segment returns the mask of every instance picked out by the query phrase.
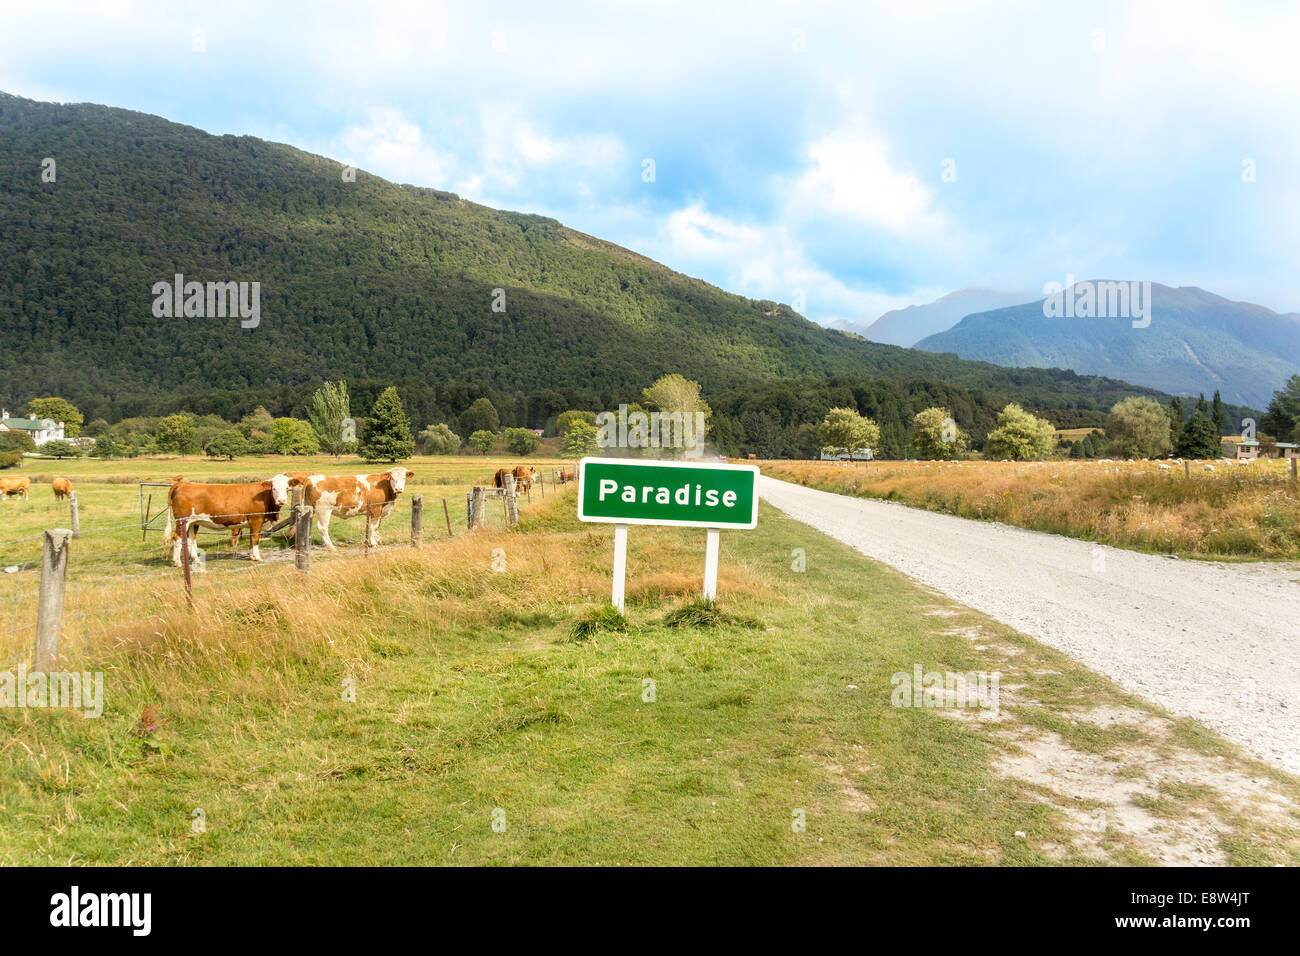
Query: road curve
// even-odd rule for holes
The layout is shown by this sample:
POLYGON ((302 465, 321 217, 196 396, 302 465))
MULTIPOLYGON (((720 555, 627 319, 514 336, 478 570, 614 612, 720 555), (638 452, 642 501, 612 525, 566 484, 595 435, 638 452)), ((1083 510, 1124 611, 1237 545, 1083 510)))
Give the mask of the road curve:
POLYGON ((790 516, 1066 654, 1174 713, 1196 718, 1265 759, 1292 772, 1300 772, 1300 564, 1230 564, 1181 560, 1138 553, 1055 535, 924 511, 899 504, 828 493, 761 476, 760 497, 790 516))

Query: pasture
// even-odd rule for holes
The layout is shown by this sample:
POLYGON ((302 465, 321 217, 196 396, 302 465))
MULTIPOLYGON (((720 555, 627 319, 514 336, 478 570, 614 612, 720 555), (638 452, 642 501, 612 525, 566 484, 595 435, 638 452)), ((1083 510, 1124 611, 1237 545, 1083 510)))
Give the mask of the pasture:
POLYGON ((1190 462, 1190 478, 1179 462, 1066 460, 1037 462, 964 461, 888 461, 861 463, 774 461, 758 462, 764 474, 827 491, 897 501, 914 507, 1064 535, 1140 551, 1219 560, 1252 559, 1300 560, 1300 488, 1290 479, 1289 463, 1275 459, 1236 464, 1218 459, 1190 462))
MULTIPOLYGON (((925 589, 764 505, 756 531, 724 532, 717 609, 696 606, 703 563, 703 531, 636 527, 628 538, 628 630, 613 629, 606 613, 613 531, 576 522, 573 486, 523 505, 520 527, 427 537, 422 549, 407 547, 400 523, 388 528, 383 550, 319 562, 306 577, 284 561, 198 577, 193 613, 186 609, 176 571, 166 568, 105 591, 107 615, 65 648, 65 666, 106 675, 105 713, 0 708, 0 864, 801 864, 1300 863, 1300 781, 1253 760, 1197 723, 1166 714, 1048 648, 925 589), (925 670, 1000 672, 1003 690, 998 713, 891 706, 894 674, 925 670)), ((454 493, 492 472, 494 459, 416 460, 414 488, 433 497, 439 473, 459 480, 454 493)))

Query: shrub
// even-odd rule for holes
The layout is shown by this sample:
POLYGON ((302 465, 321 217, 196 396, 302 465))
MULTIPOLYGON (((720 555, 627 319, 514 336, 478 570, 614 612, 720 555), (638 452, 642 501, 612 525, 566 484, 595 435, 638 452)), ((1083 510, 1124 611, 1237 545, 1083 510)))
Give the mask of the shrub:
POLYGON ((526 428, 507 428, 504 433, 505 440, 507 449, 514 455, 526 456, 537 450, 540 442, 538 437, 526 428))

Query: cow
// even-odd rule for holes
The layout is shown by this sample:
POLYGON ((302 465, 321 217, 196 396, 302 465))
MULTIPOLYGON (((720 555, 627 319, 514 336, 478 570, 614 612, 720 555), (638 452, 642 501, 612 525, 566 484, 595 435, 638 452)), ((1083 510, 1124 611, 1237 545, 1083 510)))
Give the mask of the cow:
POLYGON ((337 550, 329 535, 330 517, 350 518, 365 513, 367 526, 365 539, 367 547, 375 547, 379 544, 378 529, 380 523, 392 510, 398 496, 403 492, 406 480, 415 473, 401 466, 395 466, 379 474, 339 476, 310 475, 304 484, 304 502, 315 511, 316 522, 324 547, 332 551, 337 550))
POLYGON ((65 477, 56 477, 52 483, 54 493, 56 500, 61 500, 66 498, 70 495, 72 486, 70 480, 65 477))
POLYGON ((6 498, 10 495, 21 495, 23 500, 29 500, 30 479, 26 476, 15 478, 0 478, 0 499, 6 498))
POLYGON ((557 480, 561 483, 567 483, 567 482, 575 479, 575 471, 572 469, 567 469, 561 468, 557 475, 557 480))
POLYGON ((504 479, 512 473, 508 469, 502 468, 497 471, 494 477, 493 483, 493 487, 498 488, 505 488, 505 483, 504 479))
POLYGON ((534 468, 525 466, 516 466, 513 470, 513 477, 515 478, 517 490, 527 492, 536 478, 536 471, 534 468))
POLYGON ((260 562, 260 532, 267 519, 273 524, 278 517, 279 509, 288 501, 289 489, 302 483, 301 479, 279 474, 266 481, 234 484, 203 484, 183 481, 181 475, 174 478, 168 493, 169 510, 163 544, 164 550, 171 548, 173 565, 181 566, 181 537, 175 534, 175 523, 186 519, 189 553, 192 561, 197 559, 197 534, 199 526, 232 531, 232 544, 237 542, 240 529, 246 525, 250 533, 250 561, 260 562))

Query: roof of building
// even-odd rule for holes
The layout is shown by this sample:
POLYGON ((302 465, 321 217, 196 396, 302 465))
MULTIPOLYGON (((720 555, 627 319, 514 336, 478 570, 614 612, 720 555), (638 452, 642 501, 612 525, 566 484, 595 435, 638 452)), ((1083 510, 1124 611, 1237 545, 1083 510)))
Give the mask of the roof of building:
POLYGON ((1276 442, 1275 445, 1279 448, 1300 448, 1300 443, 1276 442))
POLYGON ((37 431, 53 429, 57 426, 53 420, 47 419, 13 418, 6 418, 0 420, 7 428, 28 431, 37 431))

